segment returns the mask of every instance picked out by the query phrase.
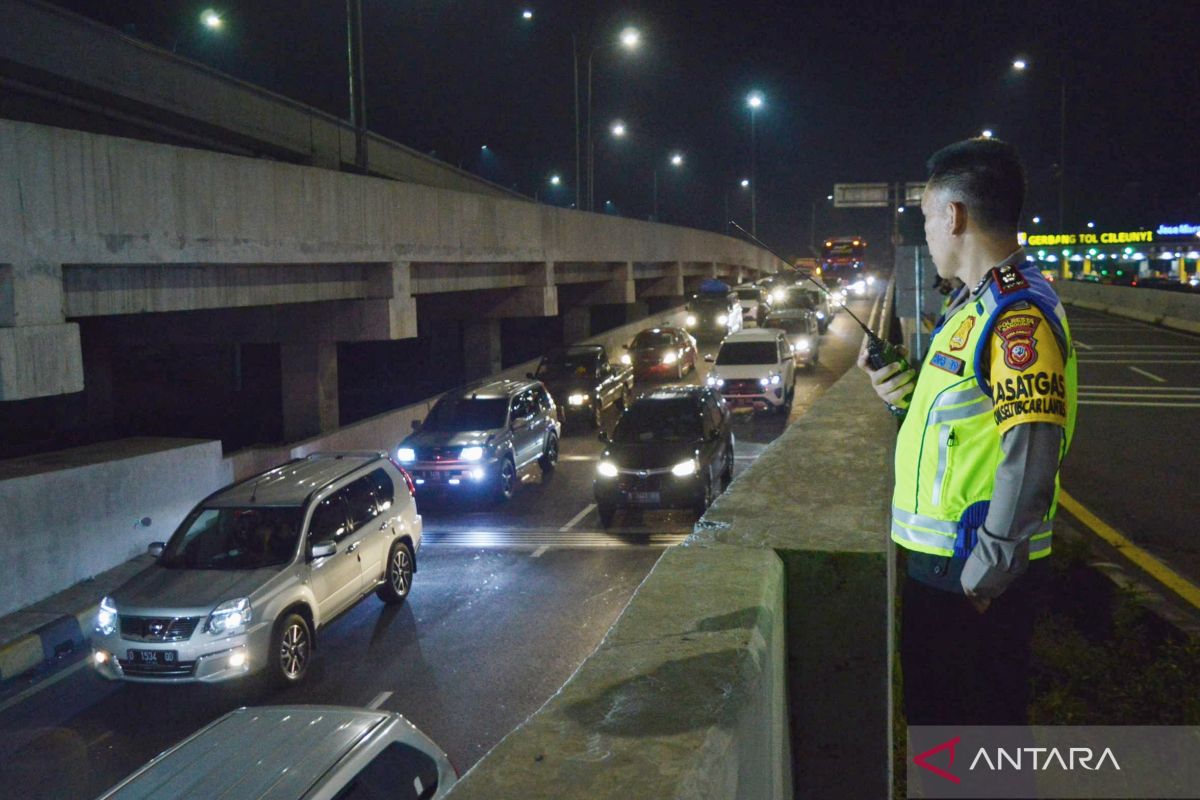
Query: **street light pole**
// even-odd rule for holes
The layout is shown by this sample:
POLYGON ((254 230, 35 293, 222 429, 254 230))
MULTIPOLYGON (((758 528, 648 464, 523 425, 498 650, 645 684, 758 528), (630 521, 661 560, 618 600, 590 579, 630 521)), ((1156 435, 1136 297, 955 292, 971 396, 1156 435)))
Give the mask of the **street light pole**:
POLYGON ((656 165, 653 170, 652 191, 652 221, 658 222, 658 171, 656 165))
POLYGON ((366 172, 368 163, 367 156, 364 69, 362 46, 362 33, 361 0, 346 0, 347 16, 347 35, 350 111, 351 120, 355 133, 355 165, 361 171, 366 172))
POLYGON ((574 95, 575 128, 574 135, 575 164, 576 208, 582 211, 581 165, 580 137, 581 139, 580 122, 579 71, 578 44, 576 33, 572 33, 572 46, 574 79, 573 83, 574 95))
POLYGON ((757 186, 756 175, 756 106, 751 105, 751 168, 750 173, 751 187, 751 231, 754 236, 757 236, 756 206, 756 190, 757 186))
POLYGON ((640 35, 636 29, 627 28, 621 32, 619 40, 615 42, 607 42, 590 48, 587 62, 586 115, 587 134, 586 138, 588 186, 588 211, 594 211, 594 151, 592 109, 593 59, 596 52, 601 49, 619 46, 623 46, 632 50, 638 46, 640 39, 640 35))
POLYGON ((1058 220, 1060 232, 1065 232, 1065 151, 1066 129, 1066 82, 1065 73, 1060 70, 1060 129, 1058 182, 1059 196, 1058 220))

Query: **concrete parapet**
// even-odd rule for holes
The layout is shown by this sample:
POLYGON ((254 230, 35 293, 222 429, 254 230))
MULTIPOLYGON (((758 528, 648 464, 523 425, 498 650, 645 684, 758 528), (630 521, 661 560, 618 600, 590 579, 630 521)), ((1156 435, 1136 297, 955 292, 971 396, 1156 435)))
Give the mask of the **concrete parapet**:
POLYGON ((1200 333, 1200 294, 1187 292, 1177 292, 1137 287, 1118 286, 1068 280, 1057 282, 1055 286, 1060 298, 1064 304, 1111 314, 1193 333, 1200 333))
POLYGON ((779 558, 769 551, 697 543, 672 549, 661 558, 605 639, 557 694, 470 770, 449 794, 452 798, 586 797, 590 800, 640 798, 787 798, 792 796, 786 740, 784 661, 784 572, 779 558))
POLYGON ((151 541, 166 540, 194 505, 208 493, 229 482, 232 477, 217 441, 135 439, 0 462, 0 563, 5 564, 5 578, 0 584, 0 615, 14 611, 122 563, 142 553, 151 541))
POLYGON ((82 391, 84 382, 79 326, 75 322, 10 328, 0 327, 0 401, 11 401, 82 391))

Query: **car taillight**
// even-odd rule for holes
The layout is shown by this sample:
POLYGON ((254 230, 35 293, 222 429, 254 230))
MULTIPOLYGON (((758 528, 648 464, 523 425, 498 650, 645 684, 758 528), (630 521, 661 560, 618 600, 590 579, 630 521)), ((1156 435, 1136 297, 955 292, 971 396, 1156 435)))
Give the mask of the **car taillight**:
POLYGON ((389 456, 389 459, 400 473, 404 481, 407 486, 411 496, 415 496, 415 485, 411 476, 407 470, 393 457, 389 456))

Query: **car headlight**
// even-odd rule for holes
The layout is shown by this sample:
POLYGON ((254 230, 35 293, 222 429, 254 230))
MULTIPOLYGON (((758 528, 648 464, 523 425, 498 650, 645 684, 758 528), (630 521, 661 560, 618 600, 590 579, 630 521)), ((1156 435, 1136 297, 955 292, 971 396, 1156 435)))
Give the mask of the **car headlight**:
POLYGON ((568 396, 568 404, 574 406, 580 406, 586 404, 589 398, 587 394, 581 393, 573 393, 568 396))
POLYGON ((625 353, 620 356, 620 362, 624 365, 632 365, 632 360, 630 354, 625 353))
POLYGON ((600 461, 597 466, 597 471, 600 476, 608 478, 616 477, 618 473, 617 467, 612 462, 606 461, 600 461))
POLYGON ((103 635, 110 635, 115 632, 118 616, 117 610, 114 602, 111 597, 105 596, 100 602, 95 627, 96 631, 103 635))
POLYGON ((405 463, 410 463, 416 461, 416 454, 414 449, 409 447, 402 447, 397 449, 397 457, 400 462, 405 463))
POLYGON ((672 467, 672 474, 679 477, 684 477, 694 475, 698 470, 698 462, 693 458, 686 461, 678 463, 672 467))
POLYGON ((719 375, 710 374, 706 379, 706 385, 710 387, 715 387, 719 388, 724 385, 724 381, 719 375))
POLYGON ((778 289, 773 291, 771 295, 772 300, 776 302, 783 301, 786 297, 786 290, 778 289))
POLYGON ((484 448, 480 446, 470 446, 462 449, 460 456, 460 460, 467 461, 476 461, 481 460, 484 454, 484 448))
POLYGON ((677 354, 673 351, 669 351, 663 356, 662 363, 665 365, 669 365, 673 364, 677 362, 678 358, 677 354))
POLYGON ((687 326, 694 327, 697 323, 697 318, 693 315, 688 315, 685 321, 687 326))
POLYGON ((716 319, 717 324, 722 325, 727 324, 728 320, 728 316, 724 314, 720 314, 716 319))
POLYGON ((777 385, 781 383, 781 375, 777 373, 770 376, 770 383, 773 385, 777 385))
POLYGON ((252 618, 252 610, 248 598, 240 598, 224 602, 217 606, 210 615, 207 628, 210 633, 217 634, 223 634, 234 633, 248 624, 252 618))
POLYGON ((816 311, 816 316, 818 320, 824 320, 826 316, 824 312, 822 311, 816 311))
POLYGON ((809 339, 805 337, 801 337, 796 339, 794 343, 796 348, 802 351, 808 351, 811 347, 811 343, 809 339))
POLYGON ((770 383, 770 379, 765 377, 760 379, 759 380, 760 386, 767 387, 770 383))
POLYGON ((873 285, 875 281, 875 280, 874 276, 867 276, 866 278, 866 282, 868 286, 873 285))

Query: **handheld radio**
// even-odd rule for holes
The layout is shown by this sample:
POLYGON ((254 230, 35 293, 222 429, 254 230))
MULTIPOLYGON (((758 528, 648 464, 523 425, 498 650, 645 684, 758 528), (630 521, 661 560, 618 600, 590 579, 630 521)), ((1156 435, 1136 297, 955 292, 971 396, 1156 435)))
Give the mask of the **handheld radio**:
MULTIPOLYGON (((872 369, 877 370, 891 363, 900 363, 900 368, 896 374, 908 370, 910 365, 896 347, 882 339, 876 334, 843 303, 839 304, 862 329, 867 337, 867 363, 872 369)), ((751 241, 773 255, 786 265, 786 260, 758 238, 731 219, 729 223, 751 241)), ((832 294, 825 286, 806 274, 805 278, 833 301, 832 294)), ((900 416, 904 414, 905 409, 888 403, 888 408, 893 415, 900 416)), ((911 392, 904 397, 906 403, 912 400, 911 392)))

